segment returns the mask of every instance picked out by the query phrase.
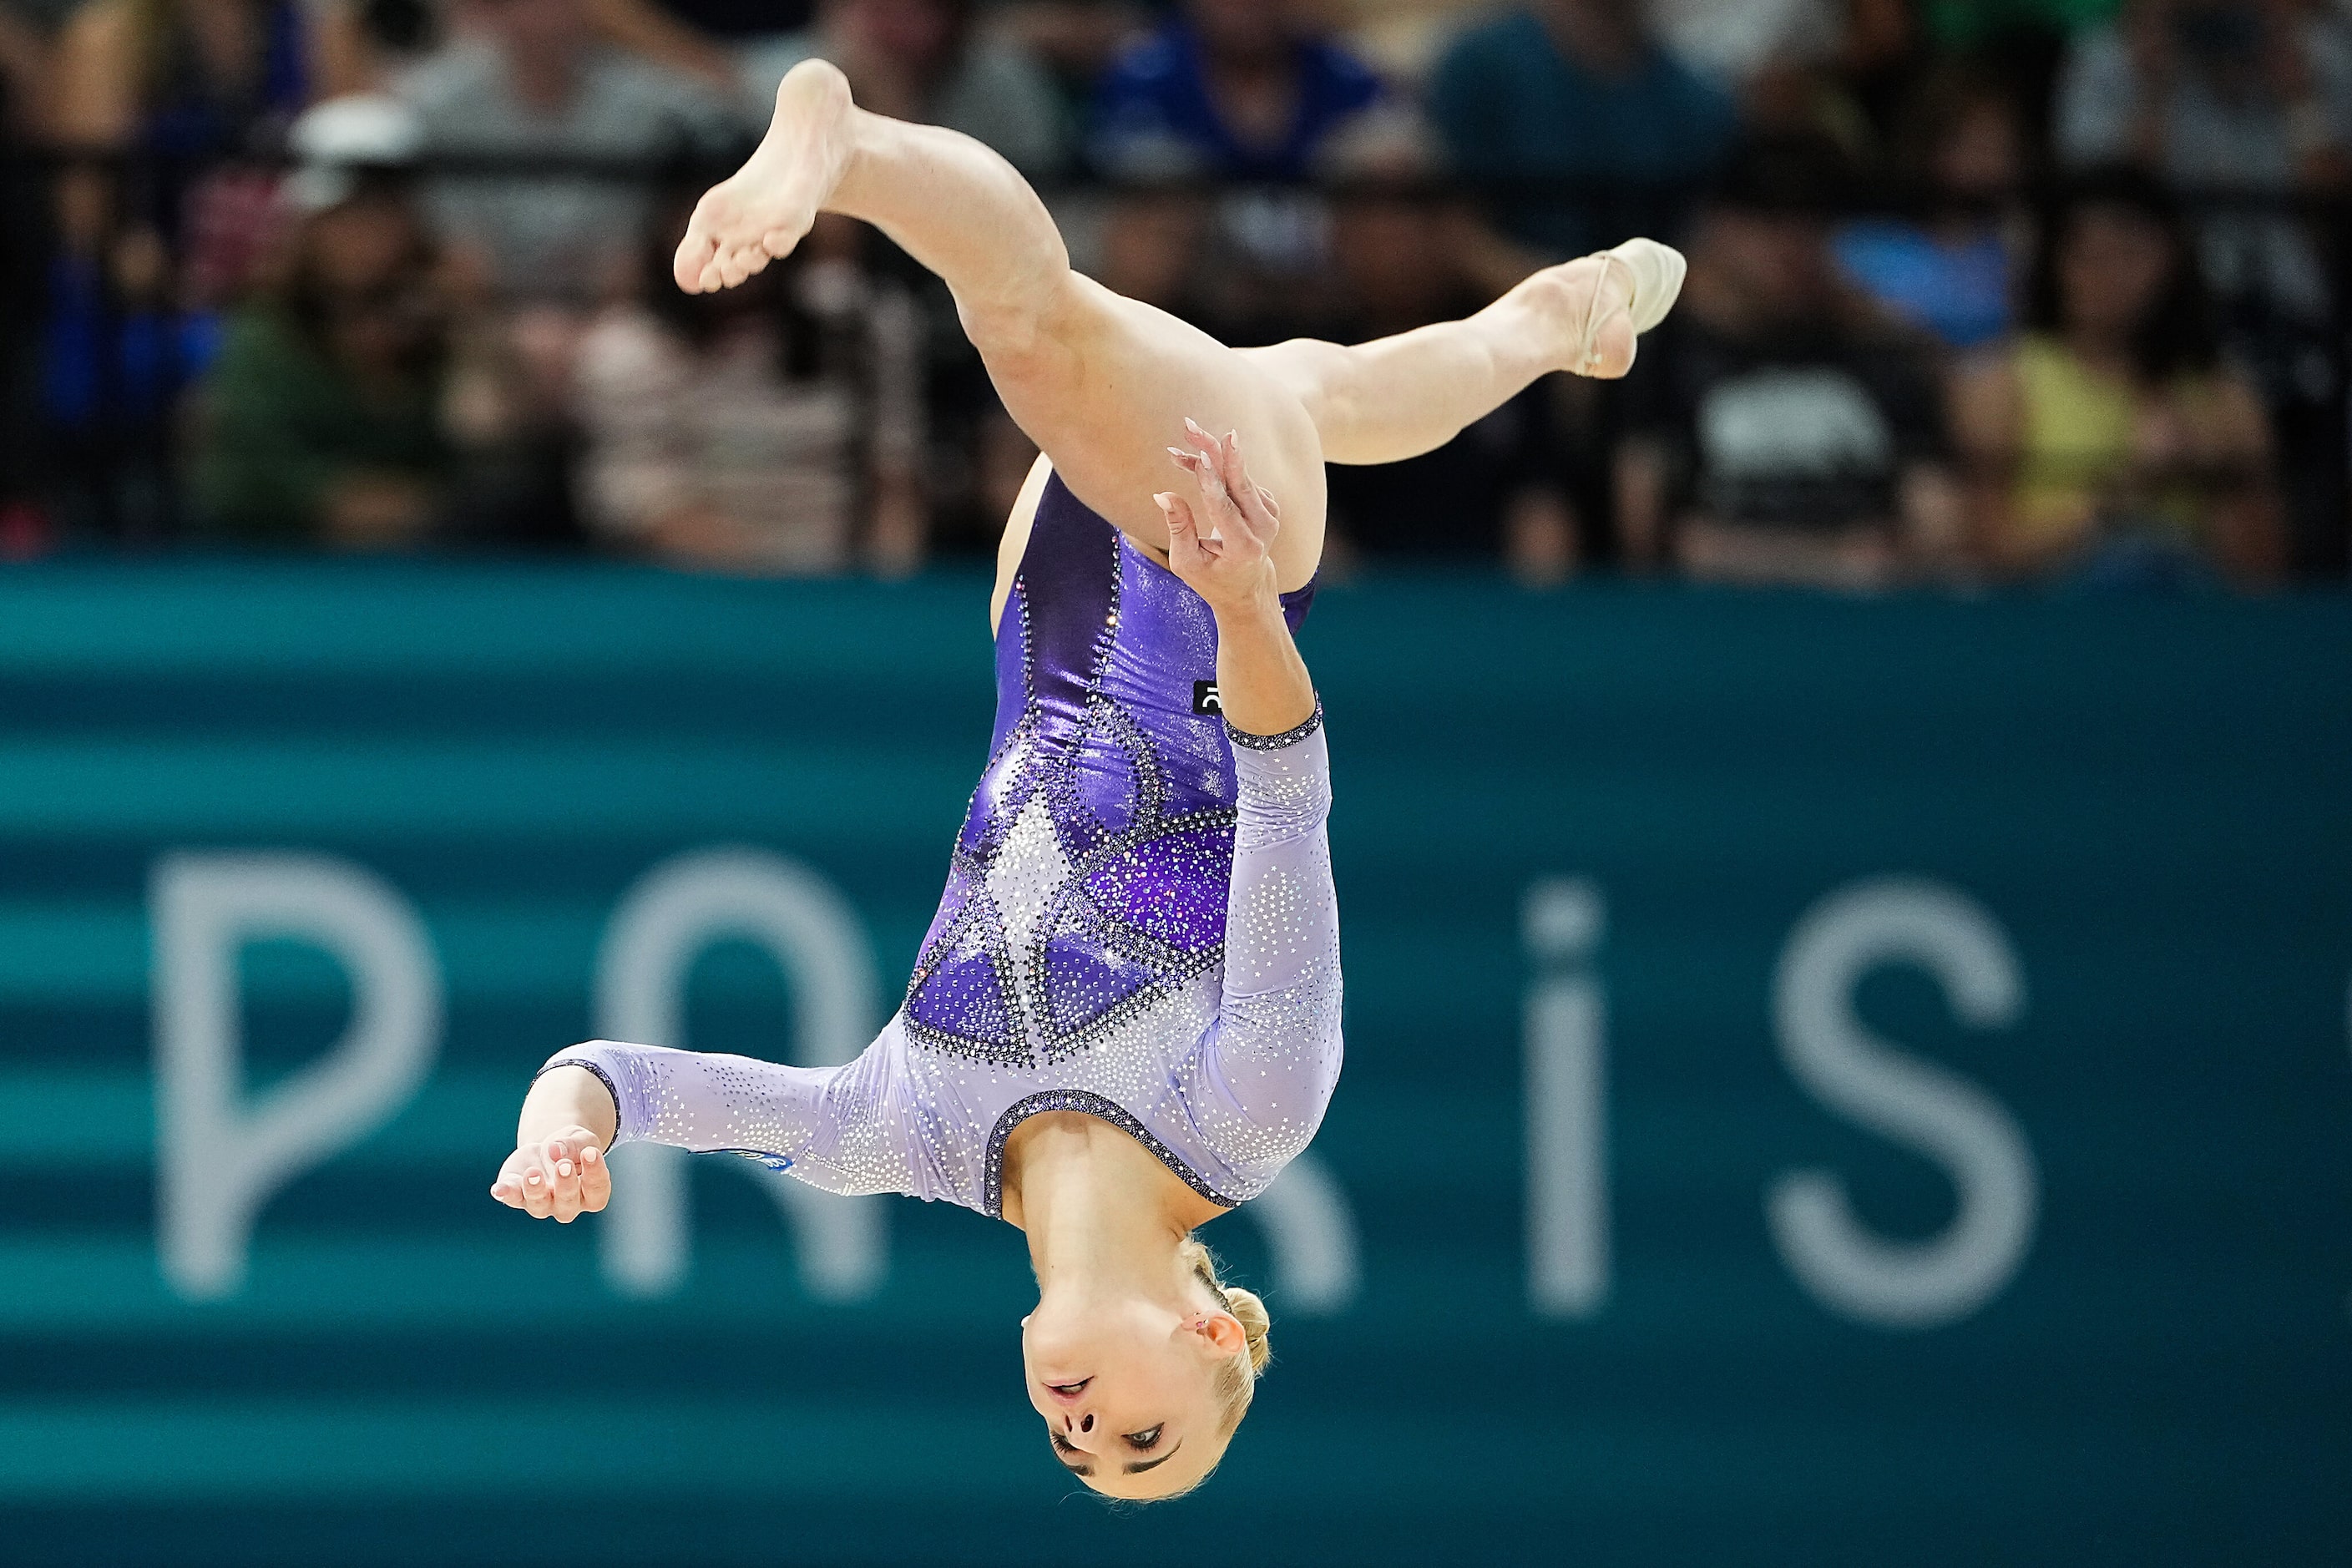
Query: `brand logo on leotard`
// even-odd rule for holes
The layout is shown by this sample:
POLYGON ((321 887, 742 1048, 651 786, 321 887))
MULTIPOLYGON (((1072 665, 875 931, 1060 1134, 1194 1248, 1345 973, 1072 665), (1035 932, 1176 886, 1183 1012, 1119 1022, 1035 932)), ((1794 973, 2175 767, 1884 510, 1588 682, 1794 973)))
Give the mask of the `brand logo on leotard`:
POLYGON ((1201 715, 1221 715, 1223 711, 1222 700, 1215 680, 1196 680, 1193 684, 1192 712, 1201 715))

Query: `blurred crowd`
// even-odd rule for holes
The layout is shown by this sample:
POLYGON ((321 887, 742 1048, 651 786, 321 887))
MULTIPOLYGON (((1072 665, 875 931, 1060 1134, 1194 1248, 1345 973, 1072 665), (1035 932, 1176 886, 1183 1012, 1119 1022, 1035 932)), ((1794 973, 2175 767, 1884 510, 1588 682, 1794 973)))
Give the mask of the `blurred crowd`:
POLYGON ((1593 569, 1853 588, 2024 580, 2127 589, 2341 578, 2347 567, 2346 269, 2352 260, 2352 0, 0 0, 0 558, 89 547, 596 551, 721 572, 897 572, 989 549, 1034 450, 998 406, 942 289, 870 229, 827 217, 793 256, 739 290, 690 298, 668 285, 668 258, 697 193, 755 139, 782 74, 812 54, 837 62, 868 107, 968 132, 1046 188, 1082 269, 1238 343, 1370 337, 1475 310, 1532 268, 1646 233, 1684 246, 1693 263, 1684 303, 1621 384, 1551 376, 1440 450, 1391 468, 1332 470, 1334 570, 1410 558, 1499 561, 1536 584, 1593 569))

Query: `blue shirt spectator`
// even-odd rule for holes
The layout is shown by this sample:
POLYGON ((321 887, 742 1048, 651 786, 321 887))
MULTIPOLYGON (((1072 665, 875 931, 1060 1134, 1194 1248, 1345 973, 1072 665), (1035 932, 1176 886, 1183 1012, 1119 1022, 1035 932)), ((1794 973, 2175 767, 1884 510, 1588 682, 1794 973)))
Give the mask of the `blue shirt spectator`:
POLYGON ((1999 339, 2009 329, 2013 270, 2008 245, 1997 230, 1982 230, 1949 244, 1917 225, 1876 219, 1851 223, 1837 232, 1833 252, 1842 273, 1895 317, 1924 329, 1950 348, 1966 351, 1999 339))
POLYGON ((1114 63, 1097 92, 1090 152, 1104 172, 1133 179, 1205 175, 1268 180, 1297 179, 1328 164, 1334 147, 1391 109, 1390 94, 1373 70, 1335 43, 1292 30, 1283 5, 1260 0, 1193 0, 1181 16, 1129 49, 1114 63))
MULTIPOLYGON (((1738 130, 1733 100, 1675 59, 1643 30, 1633 0, 1538 0, 1538 5, 1465 32, 1444 52, 1430 85, 1430 110, 1454 169, 1474 178, 1578 180, 1637 186, 1698 182, 1717 166, 1738 130)), ((1654 193, 1615 199, 1510 196, 1495 212, 1508 237, 1557 258, 1591 252, 1633 233, 1667 227, 1681 205, 1654 193)))
POLYGON ((1835 234, 1832 251, 1844 278, 1894 318, 1924 330, 1952 350, 1971 351, 2001 337, 2011 325, 2016 276, 2014 247, 2026 225, 2016 205, 2027 177, 2025 130, 2006 82, 1976 68, 1955 65, 1939 70, 1916 87, 1898 129, 1895 172, 1906 188, 1926 198, 1916 216, 1865 218, 1847 224, 1835 234))

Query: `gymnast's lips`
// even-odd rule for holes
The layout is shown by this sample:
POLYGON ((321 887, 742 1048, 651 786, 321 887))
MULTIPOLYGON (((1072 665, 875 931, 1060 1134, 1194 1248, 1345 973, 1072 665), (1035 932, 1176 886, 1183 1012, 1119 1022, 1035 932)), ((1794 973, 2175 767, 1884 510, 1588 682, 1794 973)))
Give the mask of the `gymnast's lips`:
POLYGON ((1093 1379, 1089 1377, 1061 1383, 1045 1382, 1043 1385, 1055 1397, 1066 1402, 1074 1401, 1081 1395, 1093 1379))

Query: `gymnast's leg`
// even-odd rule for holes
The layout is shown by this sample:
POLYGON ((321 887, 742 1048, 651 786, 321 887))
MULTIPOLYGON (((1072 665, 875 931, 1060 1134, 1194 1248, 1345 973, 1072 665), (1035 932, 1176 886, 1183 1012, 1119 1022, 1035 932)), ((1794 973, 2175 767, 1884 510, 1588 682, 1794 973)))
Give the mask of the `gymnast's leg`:
POLYGON ((1443 444, 1546 374, 1562 370, 1601 378, 1622 376, 1633 363, 1637 335, 1661 321, 1679 293, 1685 268, 1679 253, 1648 239, 1634 239, 1607 252, 1536 272, 1478 314, 1351 347, 1305 338, 1244 353, 1280 380, 1308 408, 1328 461, 1347 464, 1378 464, 1413 457, 1443 444))
POLYGON ((1165 551, 1168 527, 1152 497, 1166 487, 1166 447, 1182 442, 1184 418, 1238 434, 1255 477, 1279 499, 1283 521, 1275 557, 1278 585, 1294 589, 1311 576, 1322 547, 1324 459, 1313 419, 1292 388, 1264 366, 1156 309, 1118 296, 1071 270, 1062 240, 1042 202, 1007 163, 978 142, 952 132, 889 120, 853 107, 846 82, 832 66, 812 61, 796 68, 779 87, 774 124, 745 168, 702 198, 677 258, 677 282, 690 290, 731 286, 792 249, 821 208, 870 221, 944 280, 1008 410, 1080 500, 1139 541, 1165 551))

